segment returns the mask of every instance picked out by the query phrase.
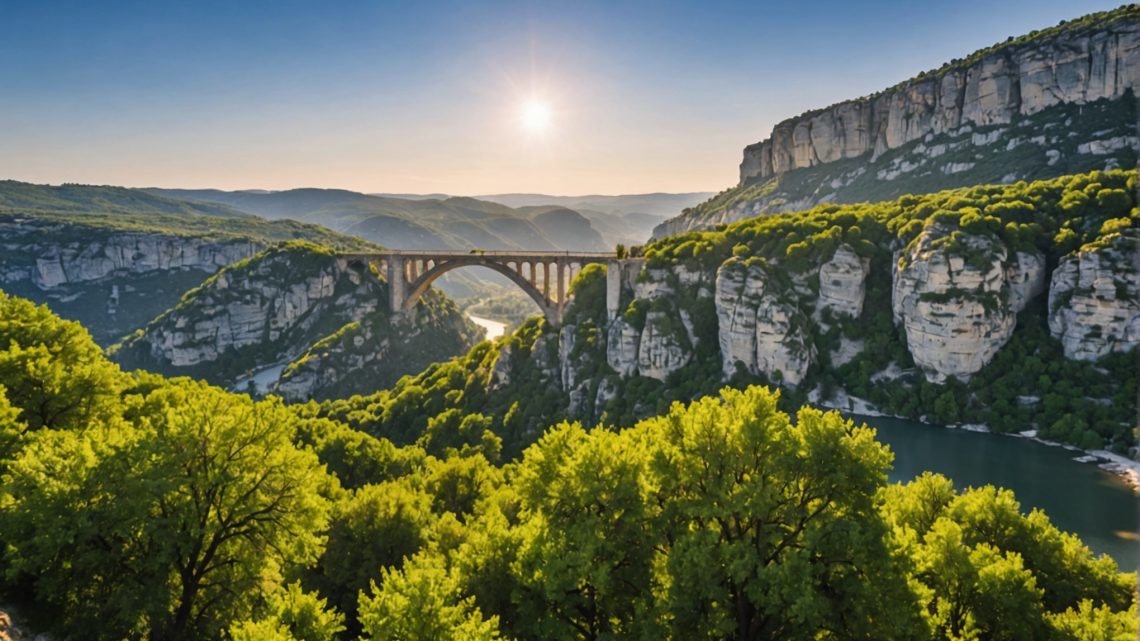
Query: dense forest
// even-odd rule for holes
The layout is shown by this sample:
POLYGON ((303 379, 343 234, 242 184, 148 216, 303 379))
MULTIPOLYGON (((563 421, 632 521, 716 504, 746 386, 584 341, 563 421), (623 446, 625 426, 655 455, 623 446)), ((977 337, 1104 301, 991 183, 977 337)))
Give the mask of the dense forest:
POLYGON ((417 445, 398 446, 318 415, 314 405, 285 406, 277 399, 258 401, 195 381, 120 371, 80 327, 26 301, 0 294, 0 530, 3 595, 37 627, 70 639, 206 639, 265 640, 396 639, 1134 639, 1136 632, 1135 577, 1052 526, 1043 512, 1023 514, 1011 493, 990 487, 959 491, 945 478, 928 474, 900 486, 885 483, 892 456, 871 430, 832 414, 804 408, 793 417, 777 408, 778 395, 762 387, 725 391, 622 430, 556 424, 511 464, 495 464, 480 447, 443 446, 471 427, 466 419, 433 423, 432 453, 417 445))

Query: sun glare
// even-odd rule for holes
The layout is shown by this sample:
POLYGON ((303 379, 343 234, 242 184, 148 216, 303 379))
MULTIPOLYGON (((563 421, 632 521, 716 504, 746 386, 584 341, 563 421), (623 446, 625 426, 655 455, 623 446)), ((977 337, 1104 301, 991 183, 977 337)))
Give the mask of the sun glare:
POLYGON ((550 127, 552 118, 551 110, 548 104, 540 100, 532 99, 523 105, 521 115, 521 120, 523 128, 532 132, 539 132, 547 130, 550 127))

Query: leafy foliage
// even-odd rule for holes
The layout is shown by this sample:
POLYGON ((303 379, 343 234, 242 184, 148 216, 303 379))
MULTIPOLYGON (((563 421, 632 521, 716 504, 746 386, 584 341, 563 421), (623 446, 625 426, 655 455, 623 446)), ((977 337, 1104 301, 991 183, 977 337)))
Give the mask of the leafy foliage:
POLYGON ((103 365, 112 379, 100 412, 27 430, 5 395, 0 397, 0 432, 6 439, 0 484, 0 591, 32 612, 42 626, 73 638, 326 641, 364 636, 371 639, 854 638, 955 639, 977 634, 990 638, 1118 638, 1136 632, 1132 575, 1120 575, 1111 559, 1094 557, 1075 537, 1058 532, 1039 511, 1024 517, 1010 494, 989 487, 958 494, 944 478, 926 476, 906 486, 885 485, 891 456, 869 430, 833 414, 804 408, 794 419, 777 409, 778 395, 762 388, 726 391, 622 431, 560 424, 527 449, 518 462, 497 468, 477 449, 446 447, 446 459, 363 434, 320 414, 318 406, 259 402, 197 382, 115 371, 74 326, 21 301, 0 301, 12 351, 57 335, 70 336, 69 348, 47 356, 49 363, 64 369, 103 365))

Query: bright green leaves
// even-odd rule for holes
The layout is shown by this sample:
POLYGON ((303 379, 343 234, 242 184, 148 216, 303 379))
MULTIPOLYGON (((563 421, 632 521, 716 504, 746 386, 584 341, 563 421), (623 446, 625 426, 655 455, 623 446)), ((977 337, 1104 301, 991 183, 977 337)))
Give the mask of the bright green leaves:
POLYGON ((744 391, 724 390, 720 399, 702 399, 686 409, 676 404, 668 416, 648 421, 649 440, 661 444, 653 456, 658 502, 664 506, 669 590, 667 600, 678 638, 812 638, 822 630, 838 627, 861 634, 886 634, 891 624, 913 620, 904 586, 889 573, 894 564, 884 538, 886 530, 874 506, 873 495, 884 482, 890 455, 866 428, 857 428, 834 413, 802 410, 793 426, 787 415, 776 411, 776 396, 761 387, 744 391), (883 577, 873 591, 862 578, 869 573, 883 577), (900 597, 891 604, 885 595, 900 597))
POLYGON ((485 618, 475 606, 472 598, 456 598, 457 586, 455 576, 429 558, 416 557, 401 570, 384 570, 382 588, 373 587, 373 595, 361 597, 360 618, 366 637, 375 641, 492 641, 500 638, 496 617, 485 618))
POLYGON ((1135 641, 1138 633, 1139 614, 1135 603, 1127 611, 1115 611, 1107 606, 1095 607, 1091 600, 1084 600, 1075 608, 1068 609, 1064 613, 1047 615, 1057 637, 1069 641, 1135 641))
POLYGON ((1037 588, 1034 577, 1023 566, 1020 556, 1015 553, 1004 553, 989 544, 970 546, 963 542, 961 526, 947 519, 939 519, 925 536, 916 560, 918 577, 929 589, 928 618, 936 638, 952 639, 1040 639, 1045 629, 1040 604, 1041 591, 1037 588))
POLYGON ((553 639, 651 637, 655 627, 653 595, 656 532, 653 505, 646 486, 647 449, 632 432, 619 434, 599 428, 588 434, 577 425, 564 424, 552 429, 535 447, 529 448, 518 471, 517 488, 522 499, 525 542, 520 552, 519 570, 525 596, 521 616, 532 636, 553 639))
POLYGON ((1134 575, 1119 574, 1114 562, 1106 557, 1097 558, 1073 536, 1059 532, 1039 510, 1024 516, 1011 492, 989 486, 956 494, 949 479, 927 473, 909 484, 887 487, 881 492, 882 508, 899 547, 906 550, 913 563, 911 581, 925 605, 927 622, 938 639, 972 639, 1111 638, 1121 630, 1130 629, 1133 638, 1137 631, 1134 617, 1127 629, 1129 608, 1134 609, 1134 575))
POLYGON ((379 576, 381 568, 398 567, 406 556, 411 556, 428 542, 428 529, 433 521, 430 496, 402 479, 363 487, 337 505, 329 530, 327 546, 319 564, 318 586, 334 605, 351 616, 355 613, 358 594, 379 576))
POLYGON ((12 405, 20 410, 20 418, 30 430, 43 427, 74 429, 84 426, 90 421, 105 419, 114 413, 118 392, 123 387, 125 378, 118 367, 107 361, 86 330, 77 323, 63 320, 52 314, 46 306, 37 306, 25 300, 11 297, 0 291, 0 380, 7 389, 7 398, 12 405))
POLYGON ((31 436, 4 479, 0 534, 6 542, 10 579, 29 577, 35 582, 37 599, 58 609, 63 630, 96 630, 99 638, 148 635, 177 640, 216 632, 251 609, 287 568, 314 561, 322 546, 327 507, 319 491, 328 479, 313 454, 292 446, 294 416, 277 402, 257 402, 201 384, 181 381, 131 402, 126 421, 117 420, 78 431, 41 431, 31 436))
POLYGON ((229 632, 232 641, 334 641, 344 629, 344 616, 329 608, 327 601, 312 593, 304 592, 299 583, 293 583, 269 596, 266 608, 266 616, 253 620, 246 620, 231 626, 229 632))

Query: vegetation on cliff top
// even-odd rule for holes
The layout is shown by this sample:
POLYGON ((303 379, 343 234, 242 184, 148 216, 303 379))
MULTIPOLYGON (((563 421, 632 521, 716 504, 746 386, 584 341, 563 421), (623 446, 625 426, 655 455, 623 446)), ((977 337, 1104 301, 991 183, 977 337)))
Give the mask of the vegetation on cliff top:
MULTIPOLYGON (((918 373, 891 311, 891 270, 896 254, 933 226, 949 231, 938 243, 970 262, 992 262, 993 256, 977 256, 968 235, 1006 244, 1011 260, 1017 251, 1041 253, 1051 269, 1063 257, 1138 231, 1140 216, 1133 200, 1138 172, 1100 172, 1036 182, 960 189, 872 204, 826 205, 802 212, 759 217, 710 231, 690 232, 647 245, 647 269, 665 272, 678 264, 710 275, 729 258, 766 267, 772 286, 809 313, 817 280, 809 276, 844 243, 871 262, 863 314, 859 319, 833 318, 802 324, 817 357, 797 391, 785 390, 782 403, 790 411, 807 401, 807 391, 817 387, 826 397, 841 388, 899 416, 944 423, 983 422, 998 431, 1019 431, 1036 427, 1042 436, 1088 448, 1107 447, 1123 453, 1136 443, 1131 410, 1138 378, 1129 354, 1113 354, 1096 363, 1067 360, 1046 326, 1046 296, 1038 296, 1022 314, 1010 343, 969 382, 930 383, 918 373), (842 366, 831 360, 841 341, 862 342, 862 353, 842 366), (892 380, 878 375, 894 367, 904 375, 892 380)), ((512 458, 535 439, 543 426, 568 416, 568 398, 548 376, 559 368, 556 333, 540 319, 531 319, 513 335, 403 381, 390 390, 328 404, 324 411, 361 429, 405 443, 415 442, 432 419, 446 412, 453 424, 472 413, 501 441, 503 454, 512 458), (496 368, 512 375, 495 379, 496 368)), ((714 302, 671 280, 672 296, 651 301, 633 300, 623 318, 640 332, 650 311, 686 310, 695 336, 692 361, 663 382, 643 377, 621 378, 606 364, 605 293, 602 271, 586 269, 574 286, 574 302, 567 311, 566 324, 574 327, 574 351, 569 355, 575 381, 591 381, 586 394, 591 400, 603 384, 613 393, 601 409, 588 402, 571 418, 622 426, 667 409, 671 403, 714 393, 724 382, 714 302)), ((735 386, 779 383, 740 371, 727 382, 735 386)), ((477 446, 483 428, 466 434, 466 444, 477 446)), ((674 327, 671 332, 689 344, 688 334, 674 327)))
MULTIPOLYGON (((979 253, 970 237, 998 241, 1009 249, 1007 261, 1018 252, 1040 253, 1051 270, 1064 257, 1110 244, 1123 235, 1140 235, 1140 212, 1135 201, 1139 173, 1132 171, 1094 172, 1037 182, 981 186, 921 195, 910 195, 884 203, 819 206, 805 212, 777 214, 746 220, 711 231, 692 232, 660 240, 645 248, 651 268, 680 264, 712 272, 732 255, 780 266, 778 271, 794 275, 816 269, 844 243, 872 262, 863 315, 858 319, 832 319, 833 329, 821 329, 813 336, 819 360, 800 389, 820 385, 825 394, 841 387, 891 413, 945 423, 979 422, 999 431, 1020 431, 1036 425, 1042 436, 1092 449, 1107 447, 1123 453, 1137 442, 1130 423, 1137 376, 1131 355, 1113 354, 1094 364, 1064 359, 1059 341, 1048 335, 1046 296, 1038 296, 1020 316, 1011 342, 970 383, 931 384, 919 375, 871 382, 892 364, 904 370, 914 367, 903 336, 893 321, 890 302, 891 268, 897 250, 910 248, 923 232, 937 226, 935 245, 964 258, 967 264, 989 265, 996 257, 979 253), (866 342, 860 356, 841 366, 831 366, 828 356, 841 338, 866 342), (1039 402, 1016 403, 1018 397, 1039 402)), ((712 358, 703 367, 710 372, 719 364, 712 358)), ((792 403, 805 400, 797 393, 792 403)))
POLYGON ((935 134, 875 154, 873 164, 868 154, 786 171, 773 177, 746 179, 699 204, 684 210, 681 216, 701 222, 714 220, 725 211, 746 209, 752 215, 785 211, 807 207, 796 203, 883 201, 906 195, 1008 181, 1012 178, 1037 180, 1104 169, 1110 161, 1118 167, 1134 167, 1138 159, 1134 148, 1126 146, 1106 155, 1080 151, 1090 141, 1136 136, 1136 102, 1133 92, 1116 99, 1102 99, 1085 104, 1056 104, 1031 115, 1015 116, 1011 122, 986 125, 975 124, 935 134))
POLYGON ((963 639, 1130 639, 1136 634, 1135 577, 1055 528, 1040 511, 1024 515, 1011 493, 988 487, 959 492, 943 477, 925 475, 904 486, 885 483, 892 456, 868 428, 806 408, 793 419, 777 409, 777 395, 762 388, 726 391, 619 432, 562 424, 551 429, 514 464, 498 468, 476 450, 445 449, 439 456, 372 437, 313 414, 311 406, 284 407, 276 400, 258 402, 193 381, 123 373, 103 358, 82 328, 28 302, 0 295, 0 491, 0 595, 19 604, 35 624, 69 638, 109 639, 330 641, 334 639, 668 639, 821 638, 963 639))
POLYGON ((335 398, 391 386, 399 377, 466 350, 474 341, 475 331, 452 302, 432 292, 424 296, 411 321, 394 318, 387 308, 387 285, 379 274, 349 266, 341 269, 334 249, 302 241, 279 243, 221 270, 184 295, 179 303, 109 349, 108 354, 125 367, 146 369, 168 375, 189 375, 227 386, 261 368, 279 364, 285 365, 283 380, 293 380, 319 362, 310 393, 313 398, 335 398), (264 325, 249 336, 250 328, 237 328, 244 333, 240 343, 219 343, 216 333, 233 330, 226 321, 224 328, 203 329, 216 317, 231 313, 264 315, 264 325), (206 357, 196 364, 175 366, 152 342, 164 335, 178 335, 177 348, 184 350, 202 349, 206 357), (314 297, 303 311, 294 296, 314 297), (300 315, 287 322, 285 316, 288 311, 300 315))

